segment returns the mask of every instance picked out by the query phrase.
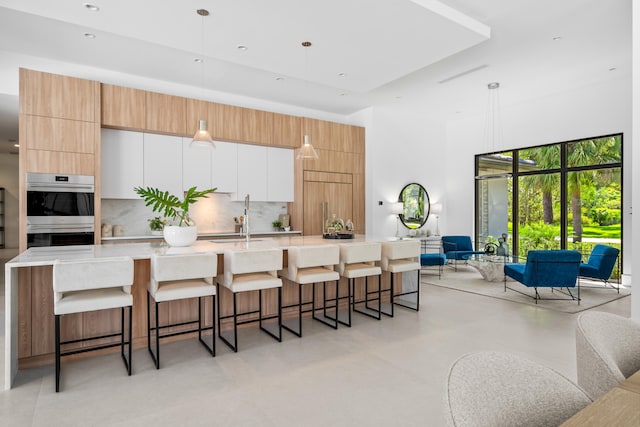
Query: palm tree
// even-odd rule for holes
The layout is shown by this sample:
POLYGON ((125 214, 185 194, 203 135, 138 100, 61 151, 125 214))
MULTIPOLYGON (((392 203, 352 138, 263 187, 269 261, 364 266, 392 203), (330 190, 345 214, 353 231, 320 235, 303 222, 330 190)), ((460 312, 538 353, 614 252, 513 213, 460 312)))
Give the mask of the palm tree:
MULTIPOLYGON (((553 224, 553 191, 559 187, 558 174, 553 173, 549 174, 543 174, 535 175, 531 177, 533 183, 539 188, 542 193, 543 219, 545 224, 553 224)), ((540 170, 546 170, 559 167, 560 163, 560 151, 557 145, 541 147, 526 151, 530 159, 535 161, 540 170)))
MULTIPOLYGON (((619 137, 607 137, 580 141, 569 145, 567 155, 567 163, 568 167, 603 164, 615 161, 620 161, 620 148, 621 142, 619 137)), ((593 182, 596 175, 595 171, 583 171, 581 172, 572 172, 567 175, 567 186, 571 201, 571 208, 573 232, 573 242, 581 242, 583 231, 582 224, 582 214, 581 191, 582 185, 586 185, 593 182)))

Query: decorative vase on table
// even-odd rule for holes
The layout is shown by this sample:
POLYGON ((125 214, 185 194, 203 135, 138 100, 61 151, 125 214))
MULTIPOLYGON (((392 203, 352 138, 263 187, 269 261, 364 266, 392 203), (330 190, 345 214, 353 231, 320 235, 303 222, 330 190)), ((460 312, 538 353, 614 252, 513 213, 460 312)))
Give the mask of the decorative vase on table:
POLYGON ((179 247, 184 246, 189 246, 197 240, 197 227, 194 221, 186 213, 183 217, 179 218, 179 224, 169 224, 164 226, 163 233, 164 240, 171 246, 175 246, 179 247))

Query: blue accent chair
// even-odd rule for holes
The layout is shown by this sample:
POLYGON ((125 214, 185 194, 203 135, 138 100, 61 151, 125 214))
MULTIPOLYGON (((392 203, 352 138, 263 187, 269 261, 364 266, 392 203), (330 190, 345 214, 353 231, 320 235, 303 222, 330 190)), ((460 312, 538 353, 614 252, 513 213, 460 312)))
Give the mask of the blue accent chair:
MULTIPOLYGON (((614 247, 600 244, 594 246, 587 262, 588 263, 580 263, 580 276, 583 277, 596 279, 604 281, 605 285, 609 285, 609 281, 614 267, 617 261, 620 250, 614 247)), ((617 287, 612 285, 613 288, 617 288, 619 294, 619 282, 617 287)))
POLYGON ((474 250, 471 238, 470 236, 442 236, 442 247, 447 260, 453 260, 455 269, 457 272, 457 261, 460 260, 466 261, 472 256, 478 254, 484 254, 484 251, 478 251, 474 250))
POLYGON ((420 261, 421 267, 436 266, 438 267, 438 274, 439 278, 441 278, 443 267, 446 263, 446 256, 441 253, 425 253, 420 255, 420 261))
POLYGON ((505 264, 504 269, 505 277, 504 286, 506 291, 508 289, 528 295, 515 289, 508 288, 506 278, 510 277, 525 286, 534 288, 535 292, 534 298, 536 302, 541 298, 538 292, 538 287, 563 288, 567 288, 568 296, 580 303, 580 283, 578 277, 579 275, 581 256, 580 252, 573 250, 530 250, 527 255, 527 259, 525 264, 505 264), (577 297, 571 293, 570 288, 577 288, 577 297))

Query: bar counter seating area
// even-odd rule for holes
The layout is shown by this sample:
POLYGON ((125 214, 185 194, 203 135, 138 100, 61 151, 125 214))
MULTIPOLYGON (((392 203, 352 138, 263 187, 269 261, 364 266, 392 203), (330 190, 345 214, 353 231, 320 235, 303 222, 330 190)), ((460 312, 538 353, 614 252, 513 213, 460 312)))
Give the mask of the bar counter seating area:
MULTIPOLYGON (((131 350, 147 347, 156 369, 160 368, 161 342, 197 337, 212 356, 216 357, 216 340, 220 339, 235 352, 242 351, 242 337, 247 328, 255 326, 280 342, 284 339, 282 329, 302 338, 302 324, 313 318, 332 328, 358 326, 358 321, 351 322, 352 311, 369 315, 379 320, 394 315, 393 302, 419 310, 417 291, 413 297, 404 296, 402 274, 419 272, 420 245, 418 241, 394 239, 368 239, 362 236, 337 244, 320 236, 296 236, 278 238, 222 242, 198 241, 187 247, 172 247, 164 243, 128 243, 108 245, 31 248, 5 264, 6 298, 5 390, 11 388, 18 370, 51 364, 56 359, 56 390, 64 388, 64 373, 60 381, 60 356, 116 347, 122 352, 127 372, 135 371, 136 360, 131 358, 131 350), (20 293, 19 276, 24 273, 41 275, 38 286, 52 288, 39 290, 49 297, 38 310, 21 307, 18 298, 20 293), (33 357, 19 357, 25 341, 51 343, 54 337, 56 345, 49 352, 33 357), (28 337, 21 332, 26 315, 32 326, 28 337), (367 277, 370 269, 376 269, 377 278, 367 277), (55 333, 50 329, 55 315, 55 333), (110 310, 123 306, 129 310, 110 310), (98 340, 86 345, 85 340, 98 340)), ((74 369, 71 357, 67 365, 74 369)))

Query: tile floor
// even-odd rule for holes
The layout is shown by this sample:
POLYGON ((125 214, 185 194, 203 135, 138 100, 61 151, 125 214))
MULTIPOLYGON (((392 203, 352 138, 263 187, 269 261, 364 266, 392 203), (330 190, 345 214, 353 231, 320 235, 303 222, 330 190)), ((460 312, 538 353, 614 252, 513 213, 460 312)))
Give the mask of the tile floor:
MULTIPOLYGON (((139 425, 292 426, 443 426, 442 402, 445 378, 450 364, 463 353, 481 350, 499 350, 520 354, 559 371, 576 380, 574 329, 577 315, 554 312, 541 308, 430 286, 423 286, 420 313, 398 308, 395 317, 377 321, 355 313, 352 328, 332 329, 305 318, 302 339, 285 332, 283 342, 278 343, 254 327, 242 330, 239 339, 240 351, 235 355, 218 339, 218 356, 212 359, 195 339, 162 345, 162 368, 156 371, 145 348, 134 352, 133 376, 128 377, 118 354, 62 363, 61 393, 54 393, 54 375, 52 366, 19 371, 14 390, 0 392, 0 425, 7 426, 139 425)), ((626 297, 595 309, 630 316, 630 298, 626 297)))

